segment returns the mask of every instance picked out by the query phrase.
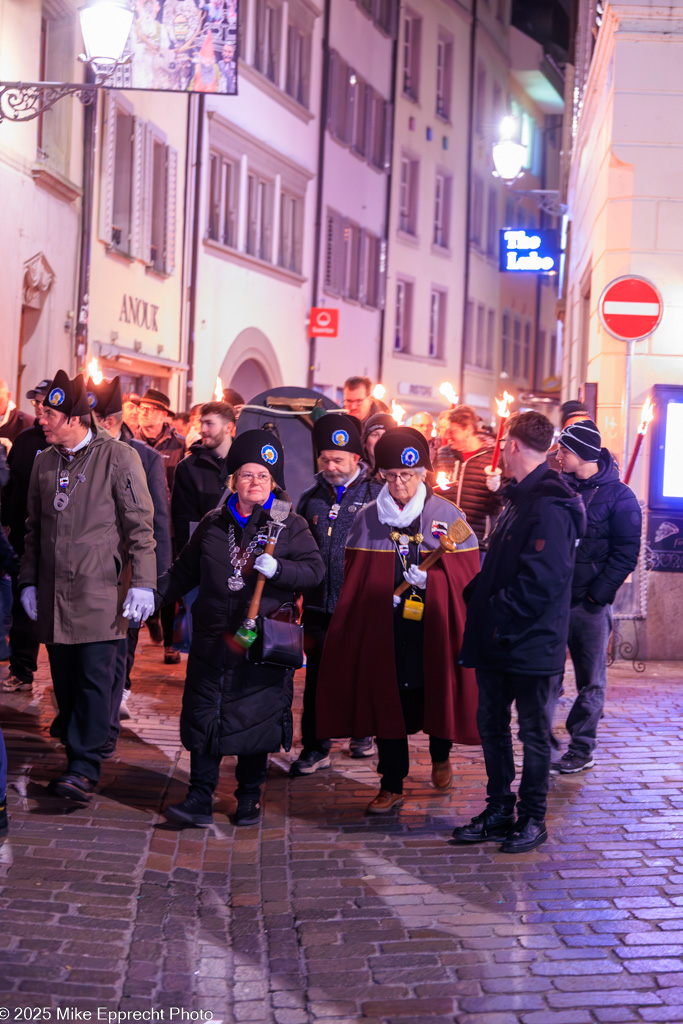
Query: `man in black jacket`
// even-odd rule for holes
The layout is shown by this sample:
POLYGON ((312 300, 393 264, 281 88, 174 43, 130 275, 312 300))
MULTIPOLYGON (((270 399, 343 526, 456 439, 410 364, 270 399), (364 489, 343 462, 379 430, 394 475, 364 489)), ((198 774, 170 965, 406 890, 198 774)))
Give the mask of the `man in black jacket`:
POLYGON ((593 767, 597 728, 603 711, 607 680, 607 649, 612 626, 612 603, 620 586, 637 565, 641 540, 642 512, 633 491, 620 481, 618 468, 609 451, 601 446, 601 436, 597 426, 590 418, 567 425, 560 435, 557 459, 562 469, 562 478, 583 499, 587 517, 586 533, 577 550, 573 582, 568 644, 575 671, 577 695, 566 722, 570 740, 567 752, 551 765, 551 772, 559 774, 571 774, 593 767))
POLYGON ((202 405, 200 421, 201 441, 191 445, 190 452, 178 465, 176 469, 171 502, 171 514, 174 527, 177 549, 181 550, 204 515, 216 507, 225 491, 228 477, 226 461, 235 431, 236 418, 232 407, 225 402, 215 401, 202 405))
MULTIPOLYGON (((331 740, 316 736, 316 690, 321 657, 328 628, 340 594, 343 580, 346 540, 357 512, 365 505, 374 500, 381 489, 383 482, 369 478, 361 458, 363 451, 362 442, 354 417, 329 412, 316 421, 313 431, 313 443, 318 456, 319 471, 314 485, 303 493, 296 512, 305 518, 320 550, 326 570, 323 581, 304 597, 304 623, 307 663, 301 727, 302 735, 302 751, 289 770, 292 776, 307 775, 330 766, 331 740)), ((372 754, 372 737, 351 738, 349 752, 352 757, 366 757, 372 754)))
POLYGON ((546 454, 553 438, 553 425, 538 412, 526 412, 510 418, 504 456, 506 474, 514 479, 502 492, 508 503, 497 522, 481 571, 465 589, 467 619, 461 655, 462 664, 476 669, 479 698, 477 718, 488 778, 486 810, 452 833, 460 843, 502 841, 502 852, 521 853, 534 849, 547 839, 545 820, 551 749, 547 704, 552 679, 564 666, 576 543, 585 530, 585 514, 581 500, 546 464, 546 454), (515 822, 515 797, 511 788, 515 773, 510 723, 512 701, 516 706, 524 755, 515 822))

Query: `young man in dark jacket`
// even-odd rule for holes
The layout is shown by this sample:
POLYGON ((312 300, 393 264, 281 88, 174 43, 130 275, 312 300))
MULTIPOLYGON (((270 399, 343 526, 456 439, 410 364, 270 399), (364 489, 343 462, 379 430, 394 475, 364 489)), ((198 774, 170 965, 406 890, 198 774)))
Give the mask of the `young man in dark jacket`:
POLYGON ((599 429, 591 419, 566 425, 560 436, 557 459, 562 469, 562 478, 583 499, 587 517, 587 530, 577 549, 573 582, 568 644, 575 671, 577 695, 566 722, 570 739, 568 751, 550 766, 553 773, 570 774, 594 767, 593 752, 597 743, 596 734, 604 705, 607 680, 607 649, 612 626, 612 604, 619 588, 636 566, 640 552, 642 513, 633 491, 620 481, 618 468, 609 451, 602 447, 599 429))
POLYGON ((449 413, 450 433, 450 444, 439 450, 434 470, 439 473, 440 465, 446 462, 444 449, 448 449, 452 457, 448 470, 451 481, 450 488, 441 491, 441 495, 454 502, 465 515, 468 523, 476 535, 480 548, 485 547, 489 535, 502 506, 501 498, 495 492, 500 486, 500 473, 487 473, 491 463, 493 451, 491 442, 482 440, 478 433, 479 418, 472 406, 460 405, 449 413))
MULTIPOLYGON (((305 518, 318 546, 326 569, 325 576, 319 586, 304 596, 304 622, 307 663, 301 727, 302 735, 302 751, 289 770, 293 776, 306 775, 330 766, 331 740, 316 736, 316 690, 321 657, 329 625, 340 594, 343 580, 346 541, 357 512, 376 498, 383 483, 369 477, 361 460, 363 449, 355 418, 339 414, 328 413, 316 421, 313 432, 313 443, 318 456, 319 471, 314 485, 303 493, 296 512, 305 518)), ((352 757, 371 756, 373 744, 372 737, 351 738, 349 752, 352 757)))
POLYGON ((479 698, 477 718, 488 778, 486 810, 453 832, 461 843, 502 841, 501 852, 522 853, 534 849, 547 839, 545 820, 551 749, 547 704, 552 679, 564 666, 576 543, 585 530, 585 514, 581 500, 546 464, 546 454, 553 438, 553 425, 538 412, 526 412, 510 418, 505 449, 505 474, 514 479, 502 492, 508 503, 497 522, 481 571, 463 591, 468 608, 460 662, 476 670, 479 698), (516 704, 524 758, 515 818, 515 796, 510 788, 515 776, 510 720, 513 700, 516 704))

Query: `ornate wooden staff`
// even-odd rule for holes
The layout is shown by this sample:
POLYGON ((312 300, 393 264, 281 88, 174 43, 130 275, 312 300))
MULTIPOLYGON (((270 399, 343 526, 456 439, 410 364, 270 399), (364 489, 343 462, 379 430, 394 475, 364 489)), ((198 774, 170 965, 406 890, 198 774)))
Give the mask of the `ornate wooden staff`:
MULTIPOLYGON (((419 567, 422 571, 426 571, 434 565, 441 558, 444 553, 453 552, 457 549, 458 544, 462 543, 473 533, 466 521, 458 519, 451 523, 448 529, 448 534, 439 538, 440 544, 439 548, 430 551, 423 560, 419 567)), ((394 596, 400 597, 411 585, 405 580, 394 590, 394 596)))
MULTIPOLYGON (((235 635, 234 639, 241 647, 248 648, 255 642, 258 634, 256 624, 266 578, 260 571, 258 576, 245 621, 235 635)), ((291 508, 290 503, 274 498, 269 511, 271 517, 268 526, 267 541, 263 552, 272 556, 278 539, 291 508)))

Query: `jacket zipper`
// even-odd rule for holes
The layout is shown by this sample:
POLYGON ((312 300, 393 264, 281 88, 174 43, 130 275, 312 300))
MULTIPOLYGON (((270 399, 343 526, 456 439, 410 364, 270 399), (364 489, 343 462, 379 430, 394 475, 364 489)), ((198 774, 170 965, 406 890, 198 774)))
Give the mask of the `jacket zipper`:
POLYGON ((136 506, 138 503, 135 491, 133 487, 132 481, 130 476, 127 481, 126 488, 130 490, 133 501, 136 506))

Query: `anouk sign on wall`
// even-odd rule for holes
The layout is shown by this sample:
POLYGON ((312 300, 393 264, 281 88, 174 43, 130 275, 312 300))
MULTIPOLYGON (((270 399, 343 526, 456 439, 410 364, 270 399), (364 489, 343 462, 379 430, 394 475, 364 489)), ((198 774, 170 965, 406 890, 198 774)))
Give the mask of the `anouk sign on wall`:
POLYGON ((133 324, 137 327, 155 332, 159 331, 157 316, 160 307, 136 297, 124 294, 119 317, 119 323, 133 324))
POLYGON ((560 251, 557 230, 534 230, 530 231, 520 228, 507 228, 500 231, 499 270, 509 272, 553 273, 558 271, 560 251))

